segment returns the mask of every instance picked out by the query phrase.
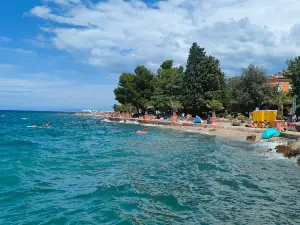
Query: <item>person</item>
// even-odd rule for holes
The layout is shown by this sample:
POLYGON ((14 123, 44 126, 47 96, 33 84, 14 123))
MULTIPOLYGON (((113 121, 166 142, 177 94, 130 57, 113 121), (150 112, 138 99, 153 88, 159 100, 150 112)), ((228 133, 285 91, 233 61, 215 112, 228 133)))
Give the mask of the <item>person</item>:
POLYGON ((207 120, 207 124, 211 124, 210 117, 208 116, 207 120))
POLYGON ((253 128, 258 128, 258 122, 256 120, 253 125, 253 128))
POLYGON ((45 126, 48 128, 50 124, 50 122, 46 122, 45 126))
POLYGON ((144 120, 151 120, 150 115, 149 117, 148 112, 146 112, 144 116, 144 120))
POLYGON ((181 117, 182 117, 183 120, 185 117, 185 113, 183 112, 181 117))
POLYGON ((265 120, 264 119, 265 128, 269 128, 269 123, 265 120))
POLYGON ((178 117, 176 113, 173 113, 173 117, 172 115, 171 121, 173 124, 177 123, 177 121, 178 117))
POLYGON ((292 122, 296 122, 297 118, 297 116, 295 114, 292 118, 292 122))

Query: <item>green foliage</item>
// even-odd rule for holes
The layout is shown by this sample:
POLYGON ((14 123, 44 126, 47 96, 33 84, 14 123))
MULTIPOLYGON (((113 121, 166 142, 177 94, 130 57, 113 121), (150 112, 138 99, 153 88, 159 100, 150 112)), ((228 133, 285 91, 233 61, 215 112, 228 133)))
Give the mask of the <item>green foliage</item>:
POLYGON ((281 110, 277 112, 277 118, 275 119, 280 120, 284 120, 283 113, 281 110))
POLYGON ((209 100, 207 104, 207 108, 212 109, 213 112, 222 110, 224 109, 223 105, 220 101, 213 99, 211 100, 209 100))
POLYGON ((171 108, 173 112, 177 112, 178 110, 183 108, 183 107, 180 101, 178 100, 172 100, 172 99, 168 102, 168 106, 171 108))
POLYGON ((270 87, 270 91, 269 92, 265 97, 265 104, 269 105, 270 106, 277 106, 279 111, 283 112, 283 106, 285 105, 292 104, 292 98, 289 93, 284 92, 280 91, 279 91, 277 87, 270 87))
POLYGON ((242 76, 238 77, 231 78, 227 85, 231 101, 231 105, 232 111, 245 113, 253 111, 256 107, 260 107, 264 103, 265 97, 269 91, 269 87, 267 81, 266 73, 264 68, 260 66, 256 66, 251 64, 245 69, 243 69, 242 76))
POLYGON ((289 60, 287 60, 288 70, 289 72, 287 77, 291 79, 292 91, 293 95, 300 96, 300 56, 298 56, 293 59, 289 60))
POLYGON ((137 104, 138 94, 135 87, 136 87, 136 76, 132 74, 126 73, 124 73, 120 76, 119 81, 119 87, 117 87, 114 91, 116 98, 116 100, 120 103, 125 105, 126 104, 131 103, 136 106, 137 104))
POLYGON ((152 97, 152 103, 155 108, 162 110, 166 110, 171 109, 175 111, 182 108, 182 105, 180 101, 180 97, 182 85, 183 75, 183 67, 172 67, 173 61, 171 60, 166 60, 161 66, 158 70, 156 80, 155 78, 154 85, 155 87, 153 96, 152 97))
POLYGON ((131 113, 135 111, 133 106, 129 104, 127 105, 122 105, 124 104, 119 105, 115 104, 113 107, 114 111, 119 112, 129 112, 131 113))
POLYGON ((124 73, 120 76, 119 81, 119 86, 114 91, 116 98, 118 102, 124 105, 131 105, 137 109, 141 109, 143 111, 147 110, 147 109, 151 104, 151 97, 153 94, 154 88, 153 86, 154 74, 149 70, 143 66, 137 66, 135 70, 135 74, 124 73))
POLYGON ((193 112, 206 108, 206 104, 208 100, 214 99, 219 100, 221 97, 225 83, 224 78, 224 74, 220 68, 220 64, 218 60, 211 56, 207 56, 203 48, 199 47, 196 43, 193 43, 188 56, 187 65, 185 73, 183 80, 182 99, 183 106, 187 109, 193 112))
POLYGON ((164 70, 171 69, 173 66, 173 60, 167 60, 163 62, 160 67, 162 67, 160 68, 164 70))
POLYGON ((235 118, 238 120, 245 121, 249 120, 249 118, 243 115, 240 115, 235 118))
POLYGON ((227 119, 232 119, 232 115, 230 114, 229 114, 224 117, 227 119))
MULTIPOLYGON (((283 106, 288 106, 291 102, 291 95, 279 91, 275 88, 271 88, 268 84, 265 69, 259 66, 250 65, 242 71, 241 76, 234 77, 226 79, 224 74, 220 68, 220 62, 212 56, 206 54, 205 49, 194 43, 190 49, 185 72, 183 66, 177 67, 173 67, 173 60, 167 60, 163 62, 155 75, 149 70, 143 66, 137 66, 133 74, 129 73, 124 73, 120 75, 118 86, 114 91, 117 101, 121 104, 114 107, 120 111, 125 111, 130 112, 142 110, 143 113, 148 109, 158 109, 165 112, 171 110, 175 112, 182 109, 186 112, 191 113, 198 113, 210 109, 214 112, 221 112, 225 109, 227 113, 221 114, 231 119, 227 112, 237 112, 244 113, 253 111, 256 107, 260 107, 264 105, 273 106, 277 106, 282 113, 283 106)), ((300 56, 287 61, 289 72, 285 75, 292 80, 293 94, 300 96, 300 56)))

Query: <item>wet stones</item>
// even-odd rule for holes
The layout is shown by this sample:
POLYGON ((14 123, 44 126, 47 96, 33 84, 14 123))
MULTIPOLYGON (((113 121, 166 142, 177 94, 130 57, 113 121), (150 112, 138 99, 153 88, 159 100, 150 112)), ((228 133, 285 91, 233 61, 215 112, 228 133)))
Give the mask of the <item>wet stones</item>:
POLYGON ((298 155, 300 155, 300 148, 298 149, 292 149, 291 147, 282 145, 278 145, 277 147, 276 145, 276 149, 275 147, 277 153, 281 153, 286 157, 288 158, 295 157, 298 155))
POLYGON ((300 167, 300 158, 297 158, 296 165, 299 169, 300 167))
POLYGON ((249 141, 254 142, 256 138, 256 136, 254 135, 249 135, 248 137, 247 135, 246 141, 249 141))

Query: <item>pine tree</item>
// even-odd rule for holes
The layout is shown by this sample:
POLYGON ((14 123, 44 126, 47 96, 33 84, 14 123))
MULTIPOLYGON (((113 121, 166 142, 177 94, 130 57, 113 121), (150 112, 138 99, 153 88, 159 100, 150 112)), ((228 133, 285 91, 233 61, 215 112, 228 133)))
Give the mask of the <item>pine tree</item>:
POLYGON ((192 112, 198 112, 202 110, 207 110, 207 102, 213 99, 216 100, 222 100, 222 93, 224 90, 225 82, 225 78, 224 74, 221 70, 219 60, 218 60, 211 56, 207 56, 203 48, 199 47, 196 43, 193 43, 189 53, 185 75, 183 81, 182 102, 186 110, 192 112))

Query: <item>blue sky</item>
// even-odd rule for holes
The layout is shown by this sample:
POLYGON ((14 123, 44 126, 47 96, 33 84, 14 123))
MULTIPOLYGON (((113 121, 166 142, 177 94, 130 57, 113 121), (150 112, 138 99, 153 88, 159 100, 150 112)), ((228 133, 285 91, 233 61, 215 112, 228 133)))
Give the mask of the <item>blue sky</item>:
POLYGON ((251 63, 265 66, 270 74, 286 68, 285 60, 296 56, 300 51, 300 19, 297 11, 300 7, 300 2, 295 0, 285 0, 276 2, 269 0, 262 1, 256 0, 226 0, 222 1, 212 0, 173 0, 144 2, 137 0, 126 1, 120 0, 99 1, 93 0, 32 0, 28 1, 4 0, 0 8, 0 85, 0 109, 61 110, 75 110, 87 108, 108 109, 115 103, 113 92, 120 72, 132 72, 135 66, 142 64, 155 71, 163 60, 173 59, 176 65, 185 65, 191 42, 196 42, 221 61, 222 68, 229 77, 240 74, 242 68, 251 63))

